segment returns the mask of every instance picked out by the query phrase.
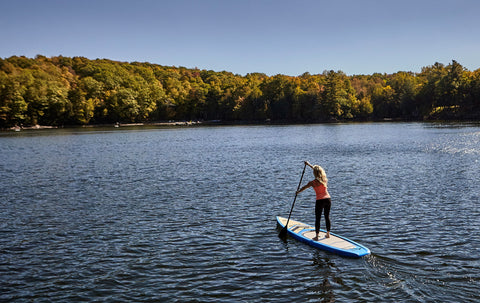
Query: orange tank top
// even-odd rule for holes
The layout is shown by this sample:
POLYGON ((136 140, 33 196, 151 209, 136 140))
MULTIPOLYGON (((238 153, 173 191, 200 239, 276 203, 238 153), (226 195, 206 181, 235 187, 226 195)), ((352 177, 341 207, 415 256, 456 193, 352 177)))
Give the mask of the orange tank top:
POLYGON ((325 198, 330 198, 330 196, 327 189, 327 186, 324 185, 317 180, 313 181, 314 184, 313 187, 315 191, 316 195, 316 200, 327 199, 325 198))

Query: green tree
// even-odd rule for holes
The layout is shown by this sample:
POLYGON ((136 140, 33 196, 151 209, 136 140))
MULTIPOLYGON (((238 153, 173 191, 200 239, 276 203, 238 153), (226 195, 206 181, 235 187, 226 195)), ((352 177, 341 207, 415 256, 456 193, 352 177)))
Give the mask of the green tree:
POLYGON ((399 104, 395 101, 395 91, 391 86, 387 85, 388 86, 379 86, 375 87, 372 93, 373 114, 375 118, 392 118, 397 117, 398 109, 399 104))
POLYGON ((393 97, 389 101, 391 102, 388 104, 389 110, 389 114, 393 117, 419 117, 419 106, 416 102, 417 86, 416 76, 412 73, 403 72, 399 72, 388 77, 387 84, 393 89, 394 93, 393 97))
POLYGON ((446 68, 446 73, 440 80, 438 85, 442 93, 438 101, 439 101, 437 105, 442 106, 455 106, 461 104, 461 100, 465 97, 466 79, 467 77, 465 68, 460 64, 454 60, 446 68))
POLYGON ((265 74, 255 73, 246 75, 243 83, 241 86, 239 94, 241 97, 236 109, 237 119, 248 121, 264 121, 267 117, 266 113, 267 111, 267 105, 263 96, 262 91, 260 87, 263 81, 268 78, 265 74))
POLYGON ((443 93, 440 87, 440 82, 447 72, 445 67, 443 64, 436 62, 434 65, 423 67, 421 73, 417 77, 420 84, 420 88, 417 94, 416 98, 418 102, 421 109, 420 111, 424 116, 428 116, 435 106, 439 106, 443 93))
POLYGON ((289 76, 281 75, 277 75, 273 77, 265 80, 261 85, 262 95, 268 107, 267 112, 268 117, 274 120, 287 120, 292 118, 292 110, 294 102, 295 85, 289 76))
POLYGON ((329 71, 324 73, 325 77, 325 82, 322 94, 322 101, 323 99, 322 107, 325 120, 328 118, 343 119, 349 119, 353 118, 355 105, 358 101, 355 95, 355 92, 348 77, 342 72, 329 71))
POLYGON ((4 72, 0 70, 0 127, 5 127, 15 125, 22 125, 26 118, 26 113, 28 105, 25 101, 22 95, 22 89, 19 83, 13 79, 4 72))
POLYGON ((480 68, 469 74, 469 78, 467 92, 468 90, 469 94, 464 103, 464 112, 467 113, 467 118, 480 119, 480 68))
POLYGON ((120 88, 117 90, 112 91, 107 98, 107 107, 108 113, 107 118, 109 122, 136 122, 138 116, 140 111, 140 108, 136 99, 136 92, 129 88, 120 88))
POLYGON ((94 99, 90 98, 86 98, 87 93, 78 88, 70 90, 68 94, 68 98, 72 105, 72 113, 71 117, 69 121, 70 123, 75 124, 85 125, 89 123, 93 117, 96 103, 94 99))

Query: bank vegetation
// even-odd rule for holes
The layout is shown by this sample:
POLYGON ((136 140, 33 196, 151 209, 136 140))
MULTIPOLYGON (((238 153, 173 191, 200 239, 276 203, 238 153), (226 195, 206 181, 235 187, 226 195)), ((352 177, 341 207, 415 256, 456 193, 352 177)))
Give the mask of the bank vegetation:
POLYGON ((318 74, 305 73, 299 76, 276 75, 271 77, 260 73, 252 73, 244 76, 230 73, 136 62, 120 62, 104 59, 93 60, 82 57, 47 57, 39 55, 35 58, 14 56, 0 60, 0 128, 17 126, 46 125, 54 126, 117 123, 143 123, 174 120, 178 121, 271 122, 304 123, 335 121, 399 119, 406 120, 451 119, 478 120, 480 116, 480 69, 469 71, 456 61, 446 65, 438 63, 425 67, 418 73, 400 71, 393 74, 347 75, 341 71, 331 70, 318 74))

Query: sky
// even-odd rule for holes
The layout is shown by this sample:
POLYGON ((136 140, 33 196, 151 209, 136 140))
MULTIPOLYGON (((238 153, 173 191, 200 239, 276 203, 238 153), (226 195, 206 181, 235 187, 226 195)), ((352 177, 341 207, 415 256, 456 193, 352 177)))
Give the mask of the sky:
POLYGON ((480 68, 480 0, 246 0, 68 0, 0 0, 0 58, 23 56, 33 58, 39 54, 49 57, 61 55, 68 57, 80 56, 92 59, 102 58, 128 62, 147 62, 162 65, 231 72, 242 75, 257 72, 269 75, 281 74, 295 76, 305 73, 318 74, 328 70, 342 71, 348 75, 382 73, 394 73, 400 71, 420 72, 422 68, 438 62, 447 65, 455 60, 471 71, 480 68))

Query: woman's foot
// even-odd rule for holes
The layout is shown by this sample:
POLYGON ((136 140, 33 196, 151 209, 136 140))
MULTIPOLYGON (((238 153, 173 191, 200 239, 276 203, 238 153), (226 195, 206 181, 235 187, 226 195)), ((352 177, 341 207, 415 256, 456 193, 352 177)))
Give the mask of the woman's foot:
POLYGON ((318 238, 318 233, 316 233, 316 236, 311 240, 316 241, 320 240, 318 238))
POLYGON ((330 237, 330 233, 328 230, 325 236, 325 238, 329 238, 330 237))

